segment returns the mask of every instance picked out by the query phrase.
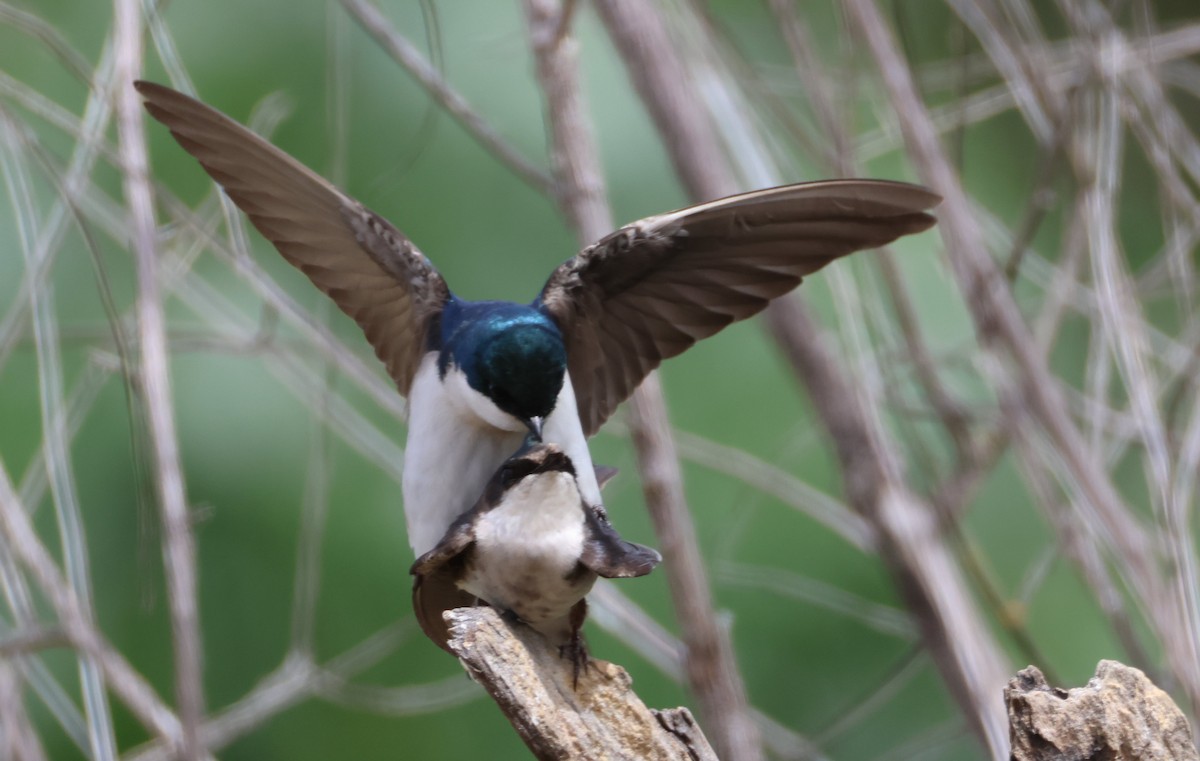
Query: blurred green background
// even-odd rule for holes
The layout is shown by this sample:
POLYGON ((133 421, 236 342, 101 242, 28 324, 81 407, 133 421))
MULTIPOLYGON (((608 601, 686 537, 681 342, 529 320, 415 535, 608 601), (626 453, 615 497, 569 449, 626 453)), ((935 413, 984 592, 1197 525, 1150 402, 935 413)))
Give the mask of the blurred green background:
MULTIPOLYGON (((410 620, 407 546, 398 483, 321 426, 314 410, 271 374, 261 353, 240 350, 262 325, 279 342, 294 341, 226 260, 205 252, 194 269, 233 303, 248 330, 219 333, 177 299, 170 302, 173 390, 189 500, 196 512, 208 707, 216 711, 237 700, 279 664, 288 645, 300 521, 313 448, 326 452, 330 482, 316 634, 317 657, 325 660, 398 620, 410 620)), ((317 0, 175 1, 162 14, 200 98, 243 122, 267 94, 283 92, 293 108, 271 139, 395 223, 435 262, 457 294, 470 298, 531 299, 551 269, 578 248, 553 204, 498 164, 448 117, 336 5, 317 0), (336 149, 330 74, 339 58, 346 74, 347 140, 336 149)), ((982 756, 902 614, 855 616, 811 597, 828 584, 858 607, 901 607, 883 565, 819 524, 744 482, 686 462, 688 494, 720 608, 727 612, 751 702, 773 720, 815 738, 829 758, 976 758, 982 756), (852 726, 822 734, 899 672, 896 690, 852 726), (885 617, 907 635, 879 631, 885 617)), ((138 474, 127 390, 115 374, 102 385, 70 452, 81 500, 99 622, 109 638, 169 701, 173 693, 171 644, 156 516, 138 474)), ((840 495, 841 478, 804 393, 758 325, 751 320, 702 343, 662 369, 673 423, 682 431, 751 453, 831 495, 840 495)), ((1086 681, 1100 657, 1124 657, 1071 567, 1055 560, 1047 531, 1007 464, 985 483, 965 517, 965 529, 997 588, 1014 594, 1035 567, 1047 573, 1020 615, 1056 676, 1072 686, 1086 681)), ((450 708, 394 716, 311 698, 279 713, 217 754, 226 759, 525 758, 524 747, 491 702, 478 697, 450 708)), ((436 3, 436 28, 418 4, 393 0, 380 5, 394 25, 421 46, 429 34, 440 43, 445 76, 504 137, 544 165, 544 121, 519 3, 436 3)), ((587 94, 617 223, 684 205, 688 201, 603 29, 585 4, 576 16, 587 94)), ((999 218, 1015 222, 1041 161, 1011 111, 968 129, 961 150, 965 183, 999 218)), ((97 350, 113 352, 95 264, 73 229, 52 274, 67 389, 84 379, 97 350)), ((974 341, 972 327, 940 261, 940 240, 931 232, 898 244, 898 260, 936 354, 964 351, 974 341)), ((15 481, 29 468, 41 443, 38 360, 28 329, 0 371, 0 458, 15 481)), ((36 40, 0 22, 0 71, 78 114, 87 92, 36 40)), ((792 69, 771 17, 757 3, 712 2, 708 9, 786 101, 792 69)), ((628 442, 617 424, 594 439, 593 457, 624 472, 605 492, 614 522, 632 540, 654 544, 628 442)), ((357 679, 375 686, 421 684, 452 676, 462 669, 411 628, 399 649, 357 679)), ((112 18, 107 3, 38 0, 28 7, 55 27, 93 65, 101 58, 112 18)), ((252 231, 253 258, 301 304, 322 315, 355 353, 384 376, 357 330, 252 231)), ((685 690, 594 623, 587 632, 594 655, 625 665, 648 706, 689 705, 685 690)), ((210 180, 156 123, 148 123, 154 177, 192 205, 213 195, 210 180)), ((953 24, 940 2, 896 3, 910 55, 917 61, 943 58, 954 43, 953 24)), ((12 205, 0 204, 0 307, 8 311, 24 272, 12 205)), ((136 278, 124 243, 99 236, 99 265, 120 311, 132 307, 136 278)), ((316 357, 302 370, 329 383, 401 446, 404 430, 316 357)), ((662 572, 619 586, 668 629, 676 629, 662 572)), ((844 313, 833 304, 828 278, 819 275, 803 286, 804 297, 836 335, 844 313)), ((29 700, 51 758, 83 757, 35 699, 29 700)), ((34 117, 28 120, 45 148, 63 162, 74 139, 34 117)), ((950 375, 961 397, 988 409, 996 404, 972 371, 950 375)), ((1052 360, 1068 379, 1082 371, 1083 347, 1060 340, 1052 360)), ((867 174, 913 180, 901 156, 890 152, 869 164, 867 174)), ((837 11, 829 4, 804 4, 809 24, 835 38, 837 11)), ((74 657, 62 650, 45 656, 56 677, 77 694, 74 657)), ((146 735, 114 700, 121 749, 136 746, 146 735)), ((1052 259, 1062 223, 1053 211, 1035 239, 1052 259)), ((54 511, 47 495, 35 514, 42 537, 56 547, 54 511)), ((107 165, 93 175, 97 190, 120 200, 120 176, 107 165)), ((42 215, 55 198, 55 187, 39 178, 31 200, 42 215)), ((1130 221, 1130 251, 1151 250, 1161 243, 1130 221)), ((169 81, 150 44, 146 79, 169 81)), ((1150 196, 1124 210, 1131 220, 1154 211, 1150 196)), ((845 262, 844 273, 869 277, 870 264, 845 262)), ((1159 8, 1161 19, 1187 12, 1183 2, 1159 8)), ((910 473, 917 484, 931 476, 916 464, 910 473)), ((1014 672, 1026 655, 1012 647, 1014 672)))

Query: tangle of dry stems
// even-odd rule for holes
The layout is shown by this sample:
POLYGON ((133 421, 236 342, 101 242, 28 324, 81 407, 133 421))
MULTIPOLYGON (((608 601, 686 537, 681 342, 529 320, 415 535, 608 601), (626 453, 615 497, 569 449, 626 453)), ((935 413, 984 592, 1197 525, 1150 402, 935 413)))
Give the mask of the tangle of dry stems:
MULTIPOLYGON (((1119 16, 1098 0, 1060 0, 1048 9, 1024 0, 947 1, 962 47, 958 55, 917 66, 904 48, 905 9, 887 17, 873 0, 844 0, 838 38, 818 43, 808 6, 779 0, 767 4, 790 62, 770 65, 740 48, 718 14, 686 0, 658 4, 600 0, 583 9, 549 0, 525 0, 529 38, 549 121, 551 172, 522 157, 373 4, 344 0, 339 5, 513 176, 555 199, 581 241, 612 229, 591 121, 580 92, 577 29, 598 15, 688 195, 697 200, 809 174, 857 174, 873 158, 901 149, 918 177, 946 197, 940 213, 945 283, 975 335, 947 347, 899 258, 830 272, 840 326, 835 336, 800 301, 782 301, 763 323, 814 407, 844 476, 844 500, 801 492, 781 465, 669 427, 655 379, 636 395, 627 424, 665 556, 680 639, 609 584, 594 594, 595 621, 695 695, 705 729, 723 758, 821 758, 822 746, 756 708, 713 600, 680 476, 679 455, 777 497, 883 561, 908 615, 865 612, 862 620, 921 645, 970 728, 995 759, 1008 754, 999 691, 1012 667, 1004 647, 1043 661, 1040 638, 1009 602, 1036 599, 1059 555, 1071 564, 1126 658, 1184 696, 1193 717, 1200 703, 1200 599, 1193 522, 1200 469, 1200 334, 1195 253, 1200 235, 1200 136, 1193 115, 1200 92, 1200 23, 1160 28, 1152 2, 1124 3, 1119 16), (995 478, 1012 479, 1013 500, 1034 504, 1051 532, 1015 592, 1004 589, 964 519, 995 478), (977 126, 1014 113, 1040 165, 1023 209, 1004 218, 984 206, 981 181, 956 149, 977 126), (1118 219, 1155 195, 1157 249, 1133 252, 1118 219), (1080 379, 1057 370, 1068 337, 1082 331, 1080 379), (1147 165, 1153 188, 1134 187, 1122 172, 1132 154, 1147 165), (872 101, 876 123, 863 125, 851 105, 859 95, 872 101), (1062 226, 1061 242, 1046 244, 1053 221, 1062 226), (1067 32, 1054 39, 1046 13, 1067 32)), ((195 543, 173 420, 167 353, 199 349, 255 356, 312 413, 320 437, 343 443, 398 484, 402 451, 394 440, 404 406, 369 363, 250 259, 239 217, 211 199, 192 207, 149 179, 138 103, 126 82, 143 69, 142 32, 177 85, 191 89, 168 27, 153 3, 115 0, 112 33, 94 65, 36 13, 0 2, 0 23, 37 40, 68 73, 91 84, 80 116, 0 71, 1 168, 25 270, 0 320, 0 371, 27 346, 37 357, 42 444, 22 475, 0 454, 0 755, 44 759, 46 726, 27 709, 32 695, 84 758, 205 759, 312 697, 383 715, 406 715, 458 705, 478 695, 460 680, 376 687, 353 678, 400 647, 412 629, 403 623, 321 662, 313 643, 329 456, 316 444, 298 555, 292 637, 283 661, 237 701, 207 710, 195 543), (78 490, 73 483, 73 441, 109 382, 127 382, 138 427, 144 419, 161 534, 174 652, 172 707, 97 625, 78 490), (138 264, 137 302, 111 306, 109 331, 77 332, 58 322, 52 277, 74 226, 97 256, 95 237, 118 242, 138 264), (194 264, 203 250, 226 262, 287 332, 248 317, 194 264), (109 695, 123 705, 150 738, 135 749, 118 745, 109 695), (66 685, 44 663, 46 651, 67 644, 78 659, 78 682, 66 685), (43 147, 41 129, 69 136, 73 153, 64 163, 43 147), (172 299, 190 310, 201 330, 172 325, 161 309, 172 299), (124 172, 124 198, 115 197, 93 175, 107 165, 124 172), (64 383, 63 353, 82 341, 85 370, 64 383), (35 208, 35 177, 58 189, 48 209, 35 208), (53 505, 53 532, 38 532, 34 518, 44 501, 53 505), (337 372, 337 385, 312 374, 313 358, 337 372), (167 226, 154 229, 152 195, 167 226)), ((899 689, 886 682, 820 737, 827 743, 899 689)), ((726 565, 717 583, 765 584, 773 569, 726 565)), ((909 751, 954 738, 952 723, 914 732, 909 751)))

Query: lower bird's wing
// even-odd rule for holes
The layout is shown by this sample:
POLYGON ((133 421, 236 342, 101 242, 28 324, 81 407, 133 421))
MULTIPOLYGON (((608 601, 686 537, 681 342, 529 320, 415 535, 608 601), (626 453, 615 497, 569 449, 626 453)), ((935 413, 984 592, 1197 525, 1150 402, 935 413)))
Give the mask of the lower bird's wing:
POLYGON ((586 531, 580 563, 603 578, 628 578, 646 575, 661 562, 661 555, 654 549, 624 540, 608 522, 592 510, 585 510, 586 531))

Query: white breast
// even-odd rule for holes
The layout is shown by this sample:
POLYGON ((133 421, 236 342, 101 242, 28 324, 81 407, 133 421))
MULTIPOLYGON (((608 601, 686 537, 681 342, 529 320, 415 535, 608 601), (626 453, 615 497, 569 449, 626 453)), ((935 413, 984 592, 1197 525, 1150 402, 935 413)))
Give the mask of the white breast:
POLYGON ((567 473, 549 473, 527 478, 508 492, 500 505, 480 515, 475 527, 475 541, 471 560, 460 584, 462 588, 502 611, 512 611, 523 621, 535 626, 544 622, 561 620, 590 589, 596 577, 589 572, 576 573, 584 542, 584 523, 583 506, 575 480, 567 473))
MULTIPOLYGON (((476 503, 493 474, 522 444, 526 431, 521 423, 497 408, 481 394, 471 389, 457 368, 449 368, 445 384, 439 377, 436 352, 426 354, 415 376, 409 395, 409 420, 402 487, 409 540, 416 557, 435 547, 453 520, 476 503)), ((571 459, 578 473, 579 489, 589 504, 600 504, 600 493, 581 426, 571 382, 566 378, 554 410, 544 423, 544 441, 558 444, 571 459)))

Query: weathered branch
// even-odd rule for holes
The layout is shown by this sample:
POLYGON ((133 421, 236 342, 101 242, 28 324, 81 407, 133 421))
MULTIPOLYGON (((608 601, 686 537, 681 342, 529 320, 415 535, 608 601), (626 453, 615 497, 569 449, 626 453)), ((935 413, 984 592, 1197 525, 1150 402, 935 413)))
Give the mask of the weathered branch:
POLYGON ((451 633, 449 645, 472 676, 485 688, 538 759, 692 759, 706 761, 717 758, 686 707, 660 711, 647 708, 631 688, 632 680, 622 667, 594 659, 580 672, 575 685, 572 662, 560 656, 538 632, 521 625, 510 626, 490 607, 456 609, 445 614, 451 633))
POLYGON ((1099 663, 1094 677, 1085 687, 1066 690, 1049 686, 1040 670, 1032 666, 1020 671, 1004 691, 1010 722, 1013 761, 1047 761, 1063 759, 1106 759, 1110 761, 1195 761, 1199 759, 1188 720, 1167 694, 1156 686, 1139 670, 1114 661, 1104 660, 1099 663))

